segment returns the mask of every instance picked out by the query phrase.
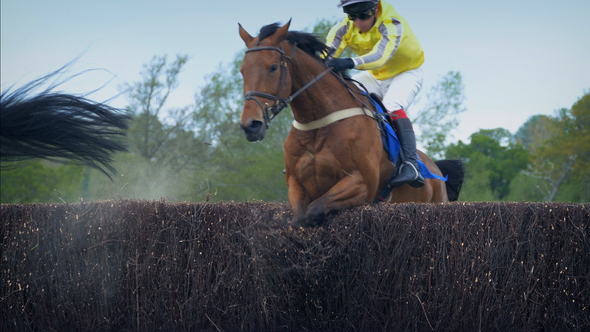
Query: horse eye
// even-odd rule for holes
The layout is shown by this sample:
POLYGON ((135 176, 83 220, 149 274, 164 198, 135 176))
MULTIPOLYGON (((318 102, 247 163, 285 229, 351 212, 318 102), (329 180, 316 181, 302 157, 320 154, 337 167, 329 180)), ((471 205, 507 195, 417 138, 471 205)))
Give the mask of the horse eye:
POLYGON ((272 64, 274 65, 271 65, 270 69, 270 73, 274 73, 276 70, 277 72, 278 66, 277 64, 272 64))

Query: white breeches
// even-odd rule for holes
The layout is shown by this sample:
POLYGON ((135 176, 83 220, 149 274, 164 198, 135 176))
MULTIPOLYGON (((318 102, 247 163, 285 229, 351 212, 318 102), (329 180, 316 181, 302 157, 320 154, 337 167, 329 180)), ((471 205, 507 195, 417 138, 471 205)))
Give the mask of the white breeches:
POLYGON ((401 109, 407 110, 414 100, 422 86, 423 78, 423 72, 420 67, 415 69, 401 73, 389 79, 383 80, 378 80, 368 71, 362 71, 351 78, 358 81, 364 85, 370 93, 376 93, 381 99, 388 112, 394 112, 401 109))

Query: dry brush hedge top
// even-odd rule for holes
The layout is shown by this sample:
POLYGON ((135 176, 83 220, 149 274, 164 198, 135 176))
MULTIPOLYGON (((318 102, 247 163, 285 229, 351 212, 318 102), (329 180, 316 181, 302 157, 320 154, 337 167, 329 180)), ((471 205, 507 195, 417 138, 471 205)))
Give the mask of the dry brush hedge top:
POLYGON ((292 213, 287 205, 275 203, 206 203, 194 204, 123 200, 72 204, 1 205, 1 274, 0 313, 9 320, 2 320, 2 329, 32 329, 137 330, 177 329, 182 330, 287 330, 291 329, 394 330, 463 330, 485 329, 552 330, 558 329, 581 330, 590 328, 590 204, 544 203, 473 203, 366 205, 331 215, 324 227, 294 229, 288 225, 292 213))

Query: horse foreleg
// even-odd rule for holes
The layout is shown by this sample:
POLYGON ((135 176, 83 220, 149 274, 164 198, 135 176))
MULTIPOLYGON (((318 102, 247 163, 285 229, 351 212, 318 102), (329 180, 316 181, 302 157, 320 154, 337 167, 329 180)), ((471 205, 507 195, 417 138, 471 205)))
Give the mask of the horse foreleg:
POLYGON ((354 171, 342 179, 327 192, 319 198, 312 202, 307 209, 305 218, 308 225, 314 226, 320 224, 324 219, 328 212, 340 210, 365 203, 368 195, 368 189, 363 177, 359 171, 354 171))
POLYGON ((310 202, 309 196, 304 188, 299 181, 294 178, 293 176, 289 176, 287 183, 288 185, 288 197, 290 205, 292 209, 293 215, 293 219, 292 224, 297 227, 305 226, 306 210, 310 202))

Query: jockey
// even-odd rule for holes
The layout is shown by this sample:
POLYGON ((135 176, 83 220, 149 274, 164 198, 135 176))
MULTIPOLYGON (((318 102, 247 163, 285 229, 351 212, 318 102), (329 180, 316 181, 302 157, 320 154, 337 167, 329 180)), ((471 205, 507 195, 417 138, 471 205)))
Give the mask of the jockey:
POLYGON ((363 71, 353 76, 353 79, 363 84, 370 93, 374 93, 381 98, 386 110, 390 112, 393 124, 398 136, 405 161, 403 157, 399 175, 391 182, 392 187, 407 184, 417 188, 424 185, 424 180, 418 168, 415 136, 412 125, 405 112, 411 104, 422 86, 423 76, 421 66, 424 61, 423 49, 406 20, 396 12, 392 5, 383 0, 341 0, 338 7, 342 7, 347 16, 328 32, 326 44, 332 48, 332 58, 328 60, 327 65, 337 71, 355 68, 363 71), (347 46, 358 56, 351 58, 338 58, 347 46))

